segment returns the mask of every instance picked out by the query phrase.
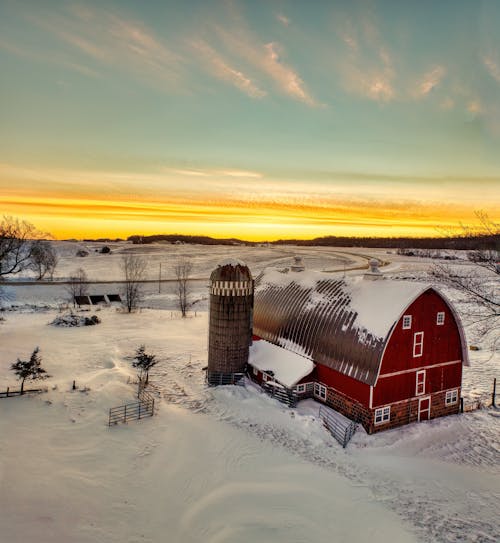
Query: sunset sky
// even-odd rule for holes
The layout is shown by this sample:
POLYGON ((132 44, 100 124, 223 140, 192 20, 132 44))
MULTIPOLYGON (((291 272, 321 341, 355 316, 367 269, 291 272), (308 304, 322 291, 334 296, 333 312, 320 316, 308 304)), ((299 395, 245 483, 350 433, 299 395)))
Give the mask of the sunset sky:
POLYGON ((58 237, 125 237, 132 234, 176 233, 234 237, 257 240, 328 235, 439 235, 439 228, 474 221, 474 211, 483 210, 494 220, 500 220, 500 2, 496 0, 382 1, 146 1, 130 0, 100 1, 0 0, 0 214, 22 217, 58 237))

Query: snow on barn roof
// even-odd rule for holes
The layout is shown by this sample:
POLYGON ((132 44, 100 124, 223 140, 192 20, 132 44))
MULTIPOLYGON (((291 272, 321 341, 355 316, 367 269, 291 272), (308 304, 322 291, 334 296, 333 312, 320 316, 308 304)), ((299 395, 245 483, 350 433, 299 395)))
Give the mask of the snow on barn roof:
POLYGON ((295 386, 302 378, 310 374, 314 370, 314 365, 312 361, 294 352, 285 349, 263 340, 259 340, 254 342, 250 348, 249 364, 263 372, 273 372, 274 380, 288 388, 295 386))
POLYGON ((254 319, 254 333, 271 342, 303 355, 364 383, 374 385, 376 381, 383 351, 391 330, 403 312, 420 294, 429 289, 431 285, 412 282, 387 280, 369 281, 358 278, 339 279, 319 272, 283 273, 272 269, 259 277, 255 296, 254 319))

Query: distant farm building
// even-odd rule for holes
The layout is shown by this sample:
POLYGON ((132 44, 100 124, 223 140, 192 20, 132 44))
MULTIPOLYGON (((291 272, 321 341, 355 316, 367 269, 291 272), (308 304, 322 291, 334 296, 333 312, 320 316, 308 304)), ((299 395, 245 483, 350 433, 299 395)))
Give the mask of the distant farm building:
MULTIPOLYGON (((430 285, 385 279, 373 261, 371 270, 362 277, 342 278, 316 272, 304 271, 302 263, 296 260, 294 266, 297 271, 282 272, 272 269, 256 279, 253 313, 253 339, 246 368, 249 376, 266 388, 281 388, 281 397, 301 399, 312 397, 362 425, 370 433, 418 421, 422 421, 459 412, 463 364, 469 364, 463 329, 452 306, 443 295, 430 285)), ((250 284, 251 277, 246 266, 243 274, 219 267, 213 275, 210 315, 210 337, 209 368, 222 374, 245 370, 242 358, 246 354, 249 293, 242 287, 250 284), (229 363, 233 356, 239 359, 235 367, 229 363), (234 316, 239 323, 227 326, 234 316), (246 303, 241 305, 242 297, 246 297, 246 303), (216 343, 220 352, 213 350, 216 343)))
POLYGON ((121 298, 119 294, 105 294, 103 295, 76 295, 74 298, 76 304, 81 307, 87 305, 91 306, 100 305, 110 305, 114 303, 121 303, 121 298))

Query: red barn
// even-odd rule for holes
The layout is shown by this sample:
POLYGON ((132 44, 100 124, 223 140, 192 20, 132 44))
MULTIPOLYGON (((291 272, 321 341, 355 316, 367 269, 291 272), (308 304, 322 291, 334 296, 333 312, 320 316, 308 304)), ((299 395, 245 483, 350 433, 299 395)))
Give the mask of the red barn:
POLYGON ((295 354, 295 358, 287 362, 286 357, 273 355, 260 347, 261 340, 254 342, 249 362, 251 375, 258 381, 271 380, 302 398, 313 397, 363 425, 368 433, 459 412, 462 374, 462 365, 468 363, 464 332, 458 317, 449 301, 432 286, 414 282, 387 280, 376 270, 362 278, 335 279, 330 275, 311 272, 268 272, 258 279, 255 295, 253 331, 255 339, 262 339, 295 354), (284 364, 289 364, 289 371, 285 371, 284 364))

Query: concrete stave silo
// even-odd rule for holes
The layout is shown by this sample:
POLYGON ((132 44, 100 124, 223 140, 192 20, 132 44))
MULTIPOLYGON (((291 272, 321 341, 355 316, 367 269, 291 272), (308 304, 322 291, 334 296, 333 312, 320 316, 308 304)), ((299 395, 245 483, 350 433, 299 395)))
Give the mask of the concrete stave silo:
POLYGON ((232 260, 221 263, 212 273, 210 279, 210 297, 207 381, 210 385, 233 384, 240 380, 246 370, 252 336, 253 299, 254 295, 254 282, 249 268, 241 261, 232 260))

